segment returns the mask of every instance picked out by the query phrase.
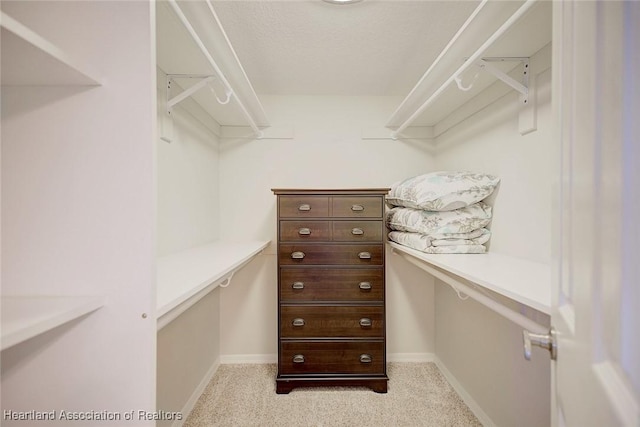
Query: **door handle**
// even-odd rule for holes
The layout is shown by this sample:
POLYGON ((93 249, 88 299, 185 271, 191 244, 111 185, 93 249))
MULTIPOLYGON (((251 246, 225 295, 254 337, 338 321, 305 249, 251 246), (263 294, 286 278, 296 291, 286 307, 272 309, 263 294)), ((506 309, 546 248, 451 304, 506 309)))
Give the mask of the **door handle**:
POLYGON ((542 348, 546 348, 550 352, 551 360, 557 360, 557 342, 555 329, 552 327, 548 334, 538 334, 532 333, 526 330, 523 330, 524 356, 526 360, 531 360, 532 347, 537 346, 542 348))

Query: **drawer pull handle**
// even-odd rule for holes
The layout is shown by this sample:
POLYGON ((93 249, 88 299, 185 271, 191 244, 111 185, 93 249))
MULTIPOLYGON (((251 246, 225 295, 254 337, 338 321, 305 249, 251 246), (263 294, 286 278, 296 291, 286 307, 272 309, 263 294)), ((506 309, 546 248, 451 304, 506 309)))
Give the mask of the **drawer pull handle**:
POLYGON ((308 228, 300 228, 298 232, 299 235, 311 235, 311 230, 308 228))
POLYGON ((302 259, 305 257, 305 253, 301 251, 296 251, 291 253, 291 258, 294 259, 302 259))
POLYGON ((359 258, 362 259, 371 259, 371 253, 369 252, 360 252, 358 255, 359 258))
POLYGON ((360 282, 359 287, 359 289, 364 290, 371 290, 372 288, 372 286, 370 282, 360 282))
POLYGON ((359 359, 361 363, 371 363, 372 361, 372 357, 368 354, 362 354, 359 359))
POLYGON ((292 325, 295 327, 301 327, 305 325, 305 322, 303 318, 295 318, 294 320, 293 318, 292 325))
POLYGON ((293 363, 304 363, 305 361, 304 355, 298 354, 297 354, 293 356, 293 363))
POLYGON ((365 208, 361 205, 357 204, 353 204, 355 205, 352 205, 351 210, 355 212, 359 212, 364 211, 365 208))
POLYGON ((300 204, 298 208, 299 211, 309 211, 311 210, 311 206, 308 204, 300 204))
POLYGON ((360 228, 353 228, 351 232, 352 232, 353 235, 363 235, 364 233, 364 231, 360 228))
POLYGON ((359 322, 360 326, 363 327, 370 327, 372 326, 372 322, 370 318, 361 318, 359 322))
POLYGON ((298 290, 304 289, 304 282, 295 282, 292 284, 292 288, 298 290))

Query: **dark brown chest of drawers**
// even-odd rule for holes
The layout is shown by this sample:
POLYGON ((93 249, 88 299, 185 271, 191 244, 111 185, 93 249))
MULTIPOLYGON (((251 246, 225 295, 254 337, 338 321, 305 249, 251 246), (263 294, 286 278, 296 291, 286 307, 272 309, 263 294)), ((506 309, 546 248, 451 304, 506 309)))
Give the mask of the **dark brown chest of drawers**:
POLYGON ((377 392, 387 392, 385 314, 384 197, 390 189, 350 189, 334 190, 272 189, 277 196, 278 222, 278 372, 276 380, 276 393, 287 393, 296 387, 323 386, 366 386, 377 392))

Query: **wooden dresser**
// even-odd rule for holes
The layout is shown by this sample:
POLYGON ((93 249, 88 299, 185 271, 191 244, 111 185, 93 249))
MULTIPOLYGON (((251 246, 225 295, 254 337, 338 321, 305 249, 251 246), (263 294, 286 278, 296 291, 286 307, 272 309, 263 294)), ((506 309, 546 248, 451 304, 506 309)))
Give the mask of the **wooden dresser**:
POLYGON ((390 189, 272 189, 277 196, 278 230, 278 313, 279 317, 277 393, 287 393, 296 387, 321 386, 366 386, 377 392, 387 392, 385 324, 385 254, 384 197, 390 189))

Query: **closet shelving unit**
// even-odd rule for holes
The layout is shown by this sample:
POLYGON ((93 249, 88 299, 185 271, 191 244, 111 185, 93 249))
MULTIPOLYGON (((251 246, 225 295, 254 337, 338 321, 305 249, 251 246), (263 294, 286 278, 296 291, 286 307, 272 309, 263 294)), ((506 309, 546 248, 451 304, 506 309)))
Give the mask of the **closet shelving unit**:
MULTIPOLYGON (((535 114, 535 81, 529 74, 528 59, 551 42, 551 3, 543 1, 505 2, 484 0, 480 4, 430 68, 393 114, 387 126, 394 130, 392 137, 399 138, 408 125, 433 127, 436 137, 465 118, 512 90, 513 86, 502 81, 497 88, 492 86, 505 72, 529 87, 520 97, 522 108, 520 115, 521 133, 531 132, 529 114, 535 114), (499 59, 498 73, 488 73, 479 67, 483 58, 493 61, 499 59), (484 96, 484 101, 479 100, 481 92, 484 96)), ((551 294, 550 290, 551 274, 549 266, 495 253, 468 255, 430 255, 390 242, 392 251, 437 278, 453 287, 461 298, 468 296, 532 332, 547 333, 548 328, 515 310, 498 298, 492 298, 488 290, 546 315, 550 314, 551 294)), ((548 68, 550 64, 535 64, 538 72, 548 68)))
POLYGON ((230 285, 234 274, 262 252, 269 245, 270 241, 226 242, 219 241, 159 258, 157 262, 157 317, 158 331, 217 287, 226 287, 230 285))
POLYGON ((392 242, 388 242, 393 252, 430 274, 451 286, 461 298, 468 296, 532 332, 541 333, 549 331, 547 326, 536 322, 483 291, 488 290, 549 316, 551 299, 550 286, 550 270, 547 265, 496 253, 489 252, 485 254, 427 254, 392 242))
MULTIPOLYGON (((2 66, 2 86, 100 86, 99 79, 90 66, 59 47, 30 28, 4 12, 0 11, 2 66)), ((1 323, 1 350, 4 350, 99 309, 104 305, 104 298, 99 296, 28 295, 12 295, 8 296, 3 294, 0 299, 1 323)))
MULTIPOLYGON (((157 66, 167 75, 166 114, 171 114, 170 110, 189 98, 213 121, 214 133, 223 136, 222 127, 250 127, 252 132, 247 135, 257 138, 262 138, 262 128, 270 126, 261 104, 212 6, 210 1, 192 2, 180 2, 170 0, 157 3, 157 66)), ((228 286, 234 273, 240 269, 263 251, 270 241, 254 241, 236 242, 216 241, 157 259, 157 325, 160 330, 215 288, 228 286)), ((185 102, 184 107, 193 114, 193 103, 185 102)))
MULTIPOLYGON (((532 0, 521 2, 507 2, 483 0, 388 120, 386 127, 392 129, 391 138, 401 138, 404 130, 409 126, 432 127, 434 138, 515 88, 501 81, 497 75, 482 67, 482 59, 486 60, 494 68, 527 87, 528 95, 522 94, 521 133, 532 131, 529 115, 533 114, 535 99, 535 81, 527 70, 527 60, 551 42, 551 2, 532 0), (480 99, 481 92, 485 100, 480 99), (458 78, 460 87, 456 82, 458 78)), ((547 64, 534 64, 539 72, 551 65, 547 64)))
POLYGON ((205 111, 213 122, 212 130, 220 135, 220 126, 239 127, 250 126, 254 137, 261 138, 263 128, 268 127, 269 123, 261 104, 210 2, 178 2, 174 0, 170 0, 157 3, 157 66, 167 75, 167 111, 174 107, 170 105, 185 95, 205 111))

